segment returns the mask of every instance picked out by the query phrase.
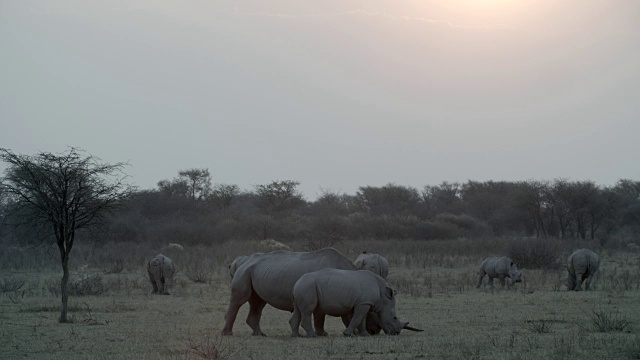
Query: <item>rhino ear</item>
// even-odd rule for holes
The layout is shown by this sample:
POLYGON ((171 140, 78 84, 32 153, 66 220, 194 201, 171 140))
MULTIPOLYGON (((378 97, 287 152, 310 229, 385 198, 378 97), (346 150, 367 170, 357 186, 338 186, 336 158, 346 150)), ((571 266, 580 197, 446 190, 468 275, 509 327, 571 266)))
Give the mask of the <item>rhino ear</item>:
POLYGON ((387 296, 391 299, 394 297, 395 293, 396 292, 392 289, 388 287, 386 287, 386 292, 387 296))

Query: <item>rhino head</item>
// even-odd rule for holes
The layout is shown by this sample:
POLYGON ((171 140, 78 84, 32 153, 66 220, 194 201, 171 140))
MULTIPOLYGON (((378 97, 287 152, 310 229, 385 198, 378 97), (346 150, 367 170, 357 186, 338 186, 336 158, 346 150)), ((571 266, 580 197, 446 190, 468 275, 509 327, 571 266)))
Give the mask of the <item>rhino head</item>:
POLYGON ((511 278, 513 282, 521 282, 522 280, 522 273, 519 271, 518 270, 516 264, 512 261, 509 268, 508 273, 509 277, 511 278))
POLYGON ((370 334, 379 333, 378 327, 387 334, 392 335, 396 335, 400 334, 401 330, 404 329, 415 331, 424 331, 422 330, 408 326, 409 322, 399 320, 396 314, 395 308, 396 298, 395 296, 396 292, 387 286, 383 299, 383 305, 381 311, 376 314, 378 316, 367 316, 367 330, 370 334), (370 319, 372 320, 370 325, 370 319))

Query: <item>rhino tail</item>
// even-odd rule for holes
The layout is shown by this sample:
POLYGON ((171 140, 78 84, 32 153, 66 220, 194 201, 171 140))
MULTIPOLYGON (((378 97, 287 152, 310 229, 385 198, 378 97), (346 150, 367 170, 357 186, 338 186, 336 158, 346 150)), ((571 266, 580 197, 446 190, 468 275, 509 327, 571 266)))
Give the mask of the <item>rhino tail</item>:
POLYGON ((161 263, 159 267, 160 273, 160 279, 161 283, 165 284, 165 276, 164 272, 165 268, 165 259, 163 258, 161 263))

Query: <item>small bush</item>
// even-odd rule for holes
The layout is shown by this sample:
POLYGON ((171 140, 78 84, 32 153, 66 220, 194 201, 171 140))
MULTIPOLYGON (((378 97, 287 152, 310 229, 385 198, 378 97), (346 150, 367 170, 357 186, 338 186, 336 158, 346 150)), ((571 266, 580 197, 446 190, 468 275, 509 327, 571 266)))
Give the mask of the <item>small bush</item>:
POLYGON ((193 265, 187 267, 185 272, 186 276, 192 281, 198 283, 207 283, 211 278, 211 269, 209 269, 205 266, 201 264, 193 265))
POLYGON ((542 269, 551 270, 559 268, 562 265, 558 262, 559 244, 556 240, 552 239, 523 238, 521 239, 515 239, 510 243, 507 251, 510 258, 517 264, 519 268, 536 269, 542 269))
POLYGON ((526 320, 528 330, 535 333, 550 333, 551 331, 552 325, 552 321, 545 320, 543 319, 539 320, 535 320, 529 319, 530 320, 526 320))
POLYGON ((592 325, 595 331, 600 332, 621 332, 627 330, 629 326, 629 322, 623 318, 619 311, 612 313, 608 313, 603 310, 592 310, 591 321, 592 325))
POLYGON ((201 341, 195 341, 189 336, 187 348, 185 354, 185 359, 198 359, 219 360, 232 358, 233 352, 227 340, 218 335, 207 334, 201 341))
POLYGON ((120 260, 117 260, 110 263, 102 269, 105 274, 114 274, 121 273, 124 269, 124 261, 120 260))
POLYGON ((68 286, 68 290, 70 295, 75 296, 80 296, 99 295, 104 293, 109 290, 107 286, 103 283, 102 276, 98 275, 90 276, 83 277, 69 281, 68 286))
POLYGON ((1 282, 0 283, 0 293, 15 292, 16 292, 22 288, 25 284, 25 280, 21 279, 11 278, 6 278, 1 282))

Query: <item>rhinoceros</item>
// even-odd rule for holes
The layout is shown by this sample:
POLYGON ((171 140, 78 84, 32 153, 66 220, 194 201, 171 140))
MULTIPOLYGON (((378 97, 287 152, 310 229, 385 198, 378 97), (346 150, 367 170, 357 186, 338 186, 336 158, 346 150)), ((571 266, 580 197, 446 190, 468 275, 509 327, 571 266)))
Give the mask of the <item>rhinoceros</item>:
MULTIPOLYGON (((222 331, 222 335, 232 335, 233 326, 239 310, 244 303, 249 302, 250 309, 246 321, 253 331, 253 335, 265 335, 260 328, 261 313, 267 303, 280 310, 293 311, 292 291, 295 284, 302 275, 325 268, 333 268, 349 270, 355 270, 355 267, 348 258, 335 249, 331 248, 325 248, 316 251, 308 252, 294 252, 283 250, 253 254, 235 270, 231 283, 231 296, 229 306, 225 316, 225 325, 222 331)), ((314 323, 318 335, 326 335, 324 328, 324 316, 316 316, 314 323)))
POLYGON ((171 259, 162 254, 158 254, 148 262, 147 267, 149 278, 152 285, 154 294, 158 294, 169 295, 169 286, 175 273, 175 267, 171 259))
POLYGON ((517 268, 516 264, 508 257, 503 256, 501 257, 490 257, 485 259, 482 263, 478 273, 479 277, 479 281, 476 288, 480 287, 484 276, 488 274, 488 282, 492 290, 495 289, 493 282, 493 278, 499 278, 502 289, 505 285, 505 278, 508 277, 514 282, 521 282, 521 273, 517 268))
POLYGON ((380 276, 365 270, 344 270, 328 268, 302 275, 293 288, 294 311, 289 321, 291 326, 293 338, 299 336, 299 327, 301 322, 308 338, 318 336, 311 325, 311 316, 326 315, 343 317, 347 315, 352 315, 348 327, 342 332, 346 336, 353 336, 357 327, 359 335, 369 335, 366 328, 366 317, 369 312, 377 314, 383 331, 388 334, 397 335, 403 329, 422 331, 408 326, 408 322, 400 321, 396 315, 395 304, 396 300, 395 291, 388 287, 386 281, 380 276))
POLYGON ((359 270, 368 270, 386 279, 389 273, 389 268, 388 264, 387 259, 382 256, 378 254, 370 253, 364 251, 362 254, 358 255, 354 262, 355 267, 359 270))
POLYGON ((599 256, 595 253, 588 249, 578 249, 569 256, 567 264, 568 276, 568 282, 567 286, 569 290, 581 291, 582 290, 581 286, 586 278, 585 290, 590 290, 590 284, 599 267, 599 256))

